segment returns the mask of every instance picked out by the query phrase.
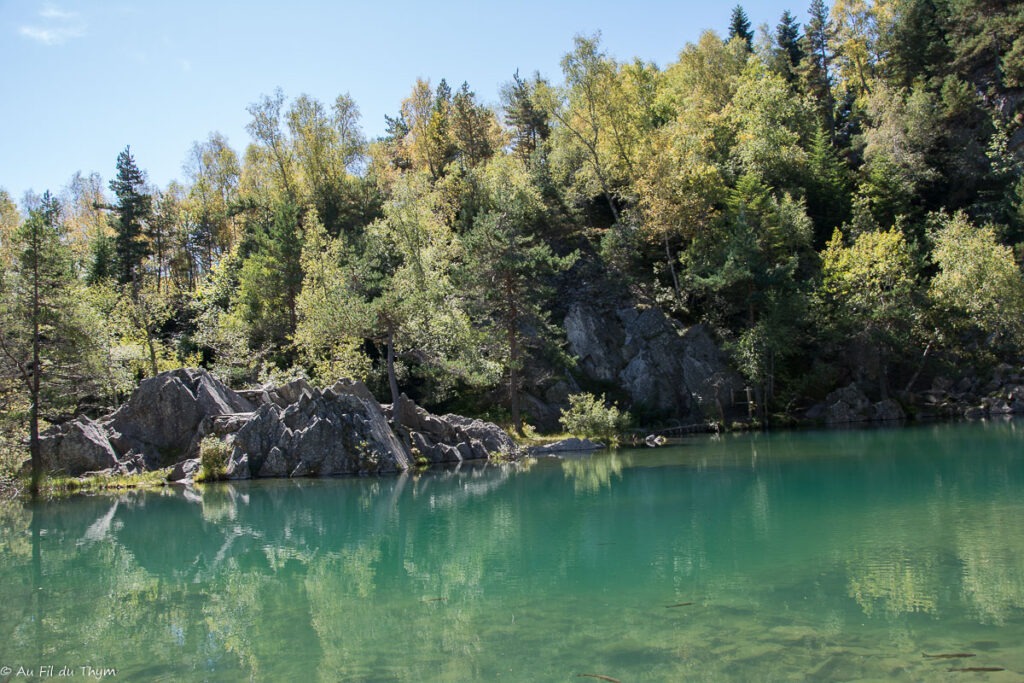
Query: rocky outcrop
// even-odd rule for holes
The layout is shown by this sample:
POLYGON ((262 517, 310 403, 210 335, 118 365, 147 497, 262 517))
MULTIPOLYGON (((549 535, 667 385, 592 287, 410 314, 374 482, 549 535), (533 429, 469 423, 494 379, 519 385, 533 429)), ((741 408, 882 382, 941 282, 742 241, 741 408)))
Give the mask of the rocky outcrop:
POLYGON ((564 321, 570 353, 578 358, 577 369, 590 381, 615 384, 628 393, 633 405, 660 416, 696 420, 709 416, 720 419, 730 412, 732 393, 744 386, 742 378, 730 368, 707 328, 700 324, 685 329, 655 307, 644 307, 632 301, 603 302, 595 298, 572 303, 564 321))
POLYGON ((322 476, 348 474, 389 473, 407 470, 413 463, 412 452, 424 457, 431 463, 485 459, 496 453, 515 454, 515 444, 497 425, 453 415, 433 416, 404 398, 397 413, 406 421, 392 426, 382 407, 362 383, 343 380, 322 391, 301 378, 280 387, 268 386, 242 395, 227 388, 203 370, 180 369, 143 381, 126 404, 102 420, 93 421, 83 417, 47 431, 41 439, 44 467, 50 471, 75 476, 88 472, 132 473, 172 466, 169 481, 190 481, 199 469, 200 444, 204 437, 220 439, 227 454, 226 469, 230 478, 322 476))
POLYGON ((263 404, 230 438, 231 453, 227 469, 229 478, 323 476, 349 474, 391 473, 408 469, 410 465, 409 453, 388 426, 387 419, 376 400, 358 395, 367 391, 360 385, 355 389, 340 383, 323 391, 307 386, 293 394, 297 400, 283 408, 275 401, 263 404))
POLYGON ((827 425, 838 425, 865 422, 897 421, 906 419, 906 415, 900 404, 891 399, 873 402, 853 383, 829 393, 824 402, 813 406, 807 413, 807 419, 824 421, 827 425))
POLYGON ((517 453, 516 443, 499 427, 491 423, 450 414, 437 417, 417 405, 403 394, 396 403, 387 409, 397 432, 403 439, 414 459, 425 459, 429 464, 451 463, 488 458, 490 454, 500 454, 504 457, 514 457, 517 453))
POLYGON ((101 421, 112 446, 121 457, 130 454, 141 454, 147 469, 158 469, 198 455, 199 442, 210 429, 212 419, 224 415, 250 412, 255 408, 248 400, 226 387, 203 369, 177 369, 142 381, 129 400, 113 414, 101 421))

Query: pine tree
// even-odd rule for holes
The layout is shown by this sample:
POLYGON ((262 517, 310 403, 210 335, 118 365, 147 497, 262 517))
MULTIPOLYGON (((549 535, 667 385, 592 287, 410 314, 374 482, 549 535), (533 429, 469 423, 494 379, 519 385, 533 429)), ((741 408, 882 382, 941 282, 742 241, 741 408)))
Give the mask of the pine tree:
POLYGON ((538 106, 533 95, 533 86, 521 78, 517 70, 512 82, 506 86, 502 93, 505 109, 505 122, 512 130, 512 148, 517 157, 528 163, 535 152, 550 135, 549 117, 546 111, 538 106))
POLYGON ((116 215, 114 244, 115 272, 119 283, 138 285, 138 270, 143 260, 150 252, 145 233, 146 224, 152 214, 152 198, 144 192, 145 174, 137 167, 129 146, 117 156, 117 177, 108 185, 117 198, 117 204, 111 207, 116 215))
POLYGON ((730 26, 727 40, 731 40, 735 38, 741 38, 746 42, 748 51, 752 51, 754 34, 751 29, 751 23, 745 11, 741 5, 736 5, 732 11, 730 22, 730 26))
POLYGON ((551 275, 568 269, 575 260, 575 253, 567 258, 554 255, 549 246, 531 234, 531 225, 538 217, 539 197, 523 183, 518 189, 510 183, 492 194, 493 206, 478 217, 465 239, 467 262, 463 273, 464 285, 481 317, 487 320, 505 367, 512 424, 519 435, 524 435, 520 404, 520 379, 524 361, 532 351, 557 339, 558 331, 548 320, 542 304, 552 291, 542 283, 551 275))
POLYGON ((808 12, 809 18, 803 40, 803 50, 806 56, 799 70, 803 89, 815 102, 822 124, 830 135, 835 134, 835 101, 833 93, 832 68, 832 55, 829 46, 832 39, 833 29, 829 16, 829 11, 823 0, 812 0, 808 12))
POLYGON ((798 67, 805 56, 800 37, 800 25, 790 11, 785 10, 776 28, 775 39, 778 52, 778 68, 785 77, 787 81, 791 82, 795 80, 798 67))
POLYGON ((0 281, 0 381, 25 397, 28 403, 29 445, 32 471, 31 490, 33 495, 38 493, 42 472, 39 433, 40 418, 53 417, 89 390, 90 377, 98 376, 97 368, 81 369, 92 343, 79 314, 80 298, 75 295, 71 253, 62 238, 59 203, 48 191, 14 236, 16 257, 12 268, 0 281))

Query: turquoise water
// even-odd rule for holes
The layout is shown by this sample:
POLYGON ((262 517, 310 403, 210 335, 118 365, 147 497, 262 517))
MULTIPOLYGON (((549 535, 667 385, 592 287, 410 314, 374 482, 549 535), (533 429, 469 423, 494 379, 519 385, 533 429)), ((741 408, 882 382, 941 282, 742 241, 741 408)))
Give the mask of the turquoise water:
POLYGON ((586 457, 435 471, 389 479, 265 481, 208 486, 199 491, 98 496, 0 509, 0 665, 45 674, 67 669, 86 681, 85 665, 120 681, 570 681, 588 673, 626 681, 1021 680, 1024 673, 1024 423, 1006 422, 862 431, 792 433, 695 439, 679 447, 622 451, 586 457), (1006 669, 987 673, 948 672, 970 666, 1006 669), (923 654, 972 653, 972 658, 932 659, 923 654))

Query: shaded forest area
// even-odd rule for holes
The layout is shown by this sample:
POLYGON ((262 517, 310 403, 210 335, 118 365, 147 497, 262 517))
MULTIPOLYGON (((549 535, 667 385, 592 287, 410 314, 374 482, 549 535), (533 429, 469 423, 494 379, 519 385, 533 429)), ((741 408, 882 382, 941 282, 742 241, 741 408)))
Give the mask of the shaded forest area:
POLYGON ((343 376, 364 380, 385 402, 403 391, 425 405, 490 416, 522 430, 521 392, 538 392, 559 375, 616 399, 615 387, 591 386, 575 373, 560 324, 565 294, 581 282, 630 295, 685 325, 707 323, 753 390, 764 416, 804 405, 853 380, 878 398, 898 395, 941 376, 983 375, 1001 362, 1019 363, 1024 322, 1024 3, 977 0, 813 0, 803 26, 788 12, 756 34, 739 5, 725 33, 706 32, 664 68, 640 60, 618 62, 603 51, 599 35, 575 37, 558 79, 512 74, 494 108, 480 101, 468 84, 417 81, 378 140, 364 138, 357 103, 344 94, 330 104, 276 90, 248 106, 250 143, 240 155, 216 132, 188 151, 185 181, 154 188, 129 147, 118 154, 113 181, 79 173, 59 192, 26 197, 20 208, 0 189, 0 393, 7 458, 43 424, 84 412, 98 415, 123 401, 140 379, 174 367, 204 366, 236 387, 302 375, 322 384, 343 376))

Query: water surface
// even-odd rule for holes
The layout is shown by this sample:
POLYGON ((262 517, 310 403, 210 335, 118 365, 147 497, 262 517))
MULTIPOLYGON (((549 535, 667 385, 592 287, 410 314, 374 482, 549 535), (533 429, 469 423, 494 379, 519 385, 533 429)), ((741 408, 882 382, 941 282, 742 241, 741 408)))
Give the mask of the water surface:
POLYGON ((117 668, 117 680, 570 681, 587 672, 626 681, 1021 680, 1024 667, 1024 423, 1006 422, 859 431, 789 433, 694 439, 681 446, 424 473, 393 478, 269 481, 215 485, 195 491, 100 496, 0 508, 0 665, 30 669, 87 666, 117 668), (1007 669, 983 674, 947 671, 970 666, 1007 669), (925 654, 973 653, 973 658, 931 659, 925 654))

